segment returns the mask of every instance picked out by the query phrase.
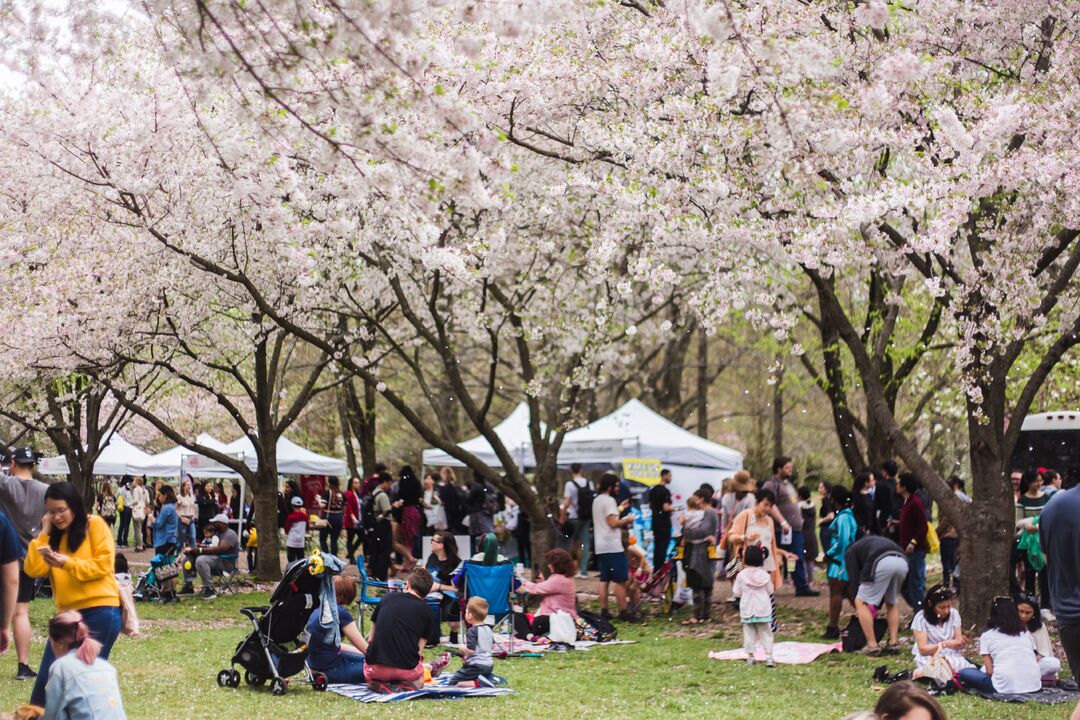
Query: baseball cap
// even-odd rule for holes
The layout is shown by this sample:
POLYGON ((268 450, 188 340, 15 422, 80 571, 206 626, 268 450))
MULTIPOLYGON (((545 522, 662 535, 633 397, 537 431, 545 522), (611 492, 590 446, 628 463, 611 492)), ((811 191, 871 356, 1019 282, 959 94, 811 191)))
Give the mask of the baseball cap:
POLYGON ((298 507, 303 506, 303 499, 298 496, 294 496, 290 501, 293 506, 298 507))
POLYGON ((214 523, 224 523, 226 524, 230 521, 227 515, 223 513, 219 513, 211 518, 209 522, 214 523))
POLYGON ((38 455, 32 448, 26 447, 17 447, 12 452, 12 459, 14 463, 21 465, 35 465, 38 461, 38 455))

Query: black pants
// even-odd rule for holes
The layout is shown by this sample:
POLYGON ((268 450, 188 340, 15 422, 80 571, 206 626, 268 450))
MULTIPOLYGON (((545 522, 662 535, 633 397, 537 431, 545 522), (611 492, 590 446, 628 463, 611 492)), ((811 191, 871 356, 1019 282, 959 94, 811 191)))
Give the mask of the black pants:
POLYGON ((305 548, 295 548, 287 547, 286 550, 287 562, 291 563, 297 560, 304 558, 305 554, 305 548))
POLYGON ((320 529, 320 544, 322 552, 338 556, 339 543, 343 522, 343 513, 327 513, 326 518, 328 527, 320 529))
POLYGON ((352 560, 362 544, 362 528, 357 527, 346 529, 346 554, 348 559, 352 560))
POLYGON ((653 530, 654 538, 654 546, 653 569, 657 570, 663 565, 666 560, 668 548, 671 540, 672 529, 669 523, 665 525, 654 526, 653 530))
POLYGON ((1080 623, 1063 623, 1059 620, 1058 627, 1060 639, 1064 650, 1066 654, 1069 666, 1076 681, 1080 683, 1080 623))
POLYGON ((132 513, 129 508, 124 508, 119 515, 119 522, 117 538, 117 545, 126 547, 128 544, 128 538, 131 521, 132 513))
POLYGON ((943 575, 943 584, 950 585, 957 566, 957 558, 958 538, 940 538, 940 551, 943 575))
POLYGON ((373 579, 385 581, 388 577, 391 562, 392 542, 392 529, 389 521, 381 521, 376 524, 372 539, 365 547, 365 555, 368 575, 373 579), (367 545, 371 545, 370 549, 367 545))

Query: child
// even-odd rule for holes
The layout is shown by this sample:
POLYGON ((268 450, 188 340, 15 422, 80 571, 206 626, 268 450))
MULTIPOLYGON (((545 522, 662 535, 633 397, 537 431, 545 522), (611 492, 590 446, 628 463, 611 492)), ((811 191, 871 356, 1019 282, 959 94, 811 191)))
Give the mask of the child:
POLYGON ((203 547, 215 547, 220 543, 220 538, 215 533, 215 528, 212 524, 208 524, 203 530, 203 538, 200 544, 203 547))
POLYGON ((287 562, 292 562, 302 559, 305 554, 308 515, 303 506, 303 499, 295 495, 290 501, 293 509, 285 519, 284 528, 286 535, 287 562))
POLYGON ((774 589, 771 575, 762 568, 768 551, 759 545, 750 545, 744 550, 743 557, 744 568, 737 576, 733 585, 733 595, 739 602, 740 616, 743 629, 744 647, 747 654, 747 665, 754 665, 755 647, 759 641, 766 655, 766 666, 771 668, 776 666, 773 656, 772 603, 771 599, 774 589))
POLYGON ((687 510, 680 515, 679 519, 684 528, 691 527, 695 525, 703 520, 705 511, 701 499, 695 495, 691 495, 686 501, 687 510))
POLYGON ((465 619, 470 628, 466 631, 465 642, 459 649, 464 658, 464 664, 450 679, 451 685, 475 680, 477 685, 494 687, 495 683, 492 676, 493 664, 492 652, 494 641, 492 629, 485 622, 489 607, 488 602, 481 597, 471 597, 467 603, 465 619))
POLYGON ((54 616, 48 623, 48 643, 56 658, 49 670, 49 679, 45 688, 45 718, 72 718, 77 717, 126 718, 114 667, 98 655, 103 647, 92 636, 79 611, 67 611, 54 616))
POLYGON ((121 633, 133 637, 138 637, 140 633, 139 619, 136 612, 134 596, 134 587, 132 582, 127 559, 122 553, 116 553, 114 561, 114 575, 117 581, 120 596, 122 621, 121 626, 121 633))
POLYGON ((248 568, 249 573, 254 573, 257 560, 257 533, 255 527, 251 527, 247 532, 246 549, 248 568))

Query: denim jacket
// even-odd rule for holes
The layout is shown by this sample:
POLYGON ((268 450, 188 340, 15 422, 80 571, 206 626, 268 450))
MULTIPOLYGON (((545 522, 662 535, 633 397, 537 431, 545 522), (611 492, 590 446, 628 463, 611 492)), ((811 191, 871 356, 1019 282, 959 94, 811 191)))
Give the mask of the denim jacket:
POLYGON ((49 671, 49 677, 46 687, 46 696, 44 720, 126 720, 117 680, 116 669, 104 659, 97 658, 92 665, 86 665, 72 651, 54 662, 49 671))

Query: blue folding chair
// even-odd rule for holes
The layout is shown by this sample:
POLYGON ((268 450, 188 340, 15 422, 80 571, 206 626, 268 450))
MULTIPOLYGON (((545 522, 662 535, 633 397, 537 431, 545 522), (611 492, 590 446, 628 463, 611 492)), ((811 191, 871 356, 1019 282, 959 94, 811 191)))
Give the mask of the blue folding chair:
POLYGON ((364 630, 364 611, 366 607, 377 607, 381 600, 382 595, 370 595, 367 590, 374 589, 388 592, 390 587, 387 582, 370 579, 367 574, 363 555, 357 555, 355 560, 360 581, 359 595, 358 599, 360 626, 361 634, 364 630))
MULTIPOLYGON (((505 624, 510 640, 509 654, 513 654, 514 625, 514 607, 512 599, 515 581, 515 570, 513 565, 507 562, 493 565, 487 565, 472 561, 464 561, 462 572, 464 578, 463 589, 464 604, 473 596, 481 597, 489 603, 488 613, 494 620, 494 630, 505 624)), ((464 620, 464 606, 461 616, 464 620)))

